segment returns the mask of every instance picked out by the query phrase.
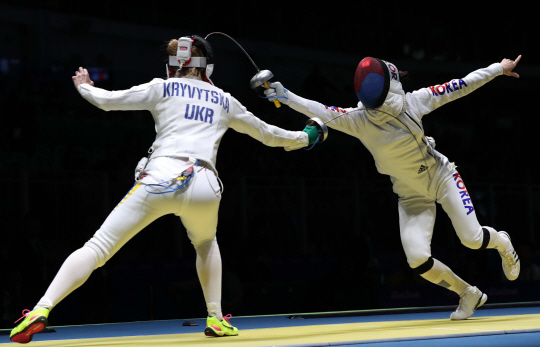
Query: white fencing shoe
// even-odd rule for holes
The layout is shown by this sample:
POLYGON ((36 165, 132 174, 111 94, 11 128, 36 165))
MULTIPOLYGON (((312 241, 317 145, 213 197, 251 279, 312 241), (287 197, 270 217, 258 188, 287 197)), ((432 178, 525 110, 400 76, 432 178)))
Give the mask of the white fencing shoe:
POLYGON ((506 249, 502 250, 498 249, 500 255, 502 259, 502 265, 505 276, 511 281, 517 279, 519 275, 520 271, 520 261, 518 256, 514 249, 510 240, 510 236, 504 231, 498 231, 498 237, 502 239, 500 244, 505 244, 507 245, 506 249))
POLYGON ((469 318, 473 314, 476 309, 484 304, 487 300, 487 295, 483 293, 476 287, 468 287, 465 291, 460 297, 459 305, 455 312, 450 315, 451 320, 463 320, 469 318))

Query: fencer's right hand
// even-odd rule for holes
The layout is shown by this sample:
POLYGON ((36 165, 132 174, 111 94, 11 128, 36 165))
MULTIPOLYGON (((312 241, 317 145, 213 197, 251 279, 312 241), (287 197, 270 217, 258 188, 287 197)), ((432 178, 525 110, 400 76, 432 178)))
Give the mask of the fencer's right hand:
POLYGON ((521 55, 519 55, 516 59, 515 61, 505 58, 502 60, 500 64, 501 64, 503 68, 503 72, 505 75, 514 77, 519 78, 518 74, 512 71, 516 66, 520 60, 521 59, 521 55))
POLYGON ((308 134, 308 141, 309 139, 308 145, 312 145, 318 139, 319 135, 318 128, 314 125, 306 125, 306 127, 302 131, 308 134))
POLYGON ((288 90, 285 88, 283 86, 280 82, 272 82, 270 83, 269 84, 270 88, 265 90, 264 89, 264 93, 270 102, 272 102, 277 99, 279 102, 287 105, 290 102, 288 96, 288 90))

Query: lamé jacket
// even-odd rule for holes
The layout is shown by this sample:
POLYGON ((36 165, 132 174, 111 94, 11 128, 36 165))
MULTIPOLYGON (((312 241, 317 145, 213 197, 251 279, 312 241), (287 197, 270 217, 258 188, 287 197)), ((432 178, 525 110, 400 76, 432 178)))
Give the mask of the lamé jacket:
POLYGON ((105 111, 116 110, 148 110, 155 120, 156 138, 152 145, 151 159, 159 157, 192 157, 206 162, 217 175, 215 167, 218 148, 221 140, 228 128, 232 128, 238 132, 246 134, 268 146, 275 147, 284 147, 288 151, 308 146, 308 135, 301 131, 288 131, 264 122, 252 114, 238 101, 228 93, 206 82, 188 78, 170 78, 166 80, 155 78, 151 82, 120 91, 108 91, 82 83, 78 88, 79 93, 92 104, 105 111))
POLYGON ((433 177, 437 174, 441 164, 447 164, 448 159, 436 151, 425 136, 422 121, 423 116, 448 103, 472 92, 504 72, 501 63, 495 63, 485 68, 479 69, 460 79, 454 79, 449 82, 405 93, 400 82, 391 81, 389 92, 383 104, 377 108, 367 108, 360 102, 353 108, 329 107, 318 102, 302 98, 289 91, 285 92, 288 99, 288 106, 310 117, 318 117, 325 121, 330 121, 327 126, 355 137, 360 140, 373 156, 378 170, 382 174, 389 175, 394 185, 394 191, 400 195, 401 187, 407 187, 423 195, 436 197, 432 183, 433 177))

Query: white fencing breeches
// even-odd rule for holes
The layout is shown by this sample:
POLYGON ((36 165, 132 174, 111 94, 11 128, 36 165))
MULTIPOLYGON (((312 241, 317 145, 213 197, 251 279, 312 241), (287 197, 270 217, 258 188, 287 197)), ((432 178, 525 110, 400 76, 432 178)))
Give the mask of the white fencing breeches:
POLYGON ((440 204, 451 220, 456 233, 463 245, 472 249, 480 249, 483 245, 485 232, 478 222, 471 199, 463 181, 458 172, 454 168, 453 172, 449 170, 439 170, 439 177, 433 177, 437 188, 436 199, 410 191, 409 194, 400 194, 398 208, 399 212, 400 232, 402 244, 410 267, 415 268, 426 262, 431 255, 431 243, 436 214, 436 202, 440 204))
MULTIPOLYGON (((151 194, 145 189, 150 187, 140 183, 135 185, 110 214, 100 228, 86 244, 67 258, 42 299, 36 306, 52 308, 66 296, 85 282, 95 268, 102 266, 127 242, 141 230, 159 217, 171 213, 180 217, 189 237, 197 252, 197 269, 207 305, 212 308, 213 315, 221 316, 221 258, 216 239, 216 231, 221 193, 220 186, 214 172, 203 167, 195 166, 195 175, 185 190, 162 194, 151 194)), ((175 164, 175 159, 163 158, 163 162, 167 160, 175 164)))
POLYGON ((142 229, 161 216, 172 213, 180 217, 191 241, 195 247, 206 241, 214 239, 216 231, 220 198, 219 187, 214 173, 204 167, 200 172, 196 173, 187 190, 161 194, 147 193, 145 184, 137 184, 111 213, 97 232, 85 245, 93 249, 98 260, 98 266, 102 266, 112 256, 128 241, 142 229), (211 179, 217 183, 217 191, 208 183, 211 179))

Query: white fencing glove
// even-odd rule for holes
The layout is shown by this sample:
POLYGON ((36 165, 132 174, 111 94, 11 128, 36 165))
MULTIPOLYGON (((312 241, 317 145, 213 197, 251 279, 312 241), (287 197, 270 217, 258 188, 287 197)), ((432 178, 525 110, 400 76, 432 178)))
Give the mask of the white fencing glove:
POLYGON ((270 102, 272 102, 277 99, 279 102, 287 105, 290 102, 288 94, 288 90, 285 88, 283 86, 280 82, 272 82, 270 83, 269 84, 270 88, 265 90, 264 89, 264 93, 270 102))

